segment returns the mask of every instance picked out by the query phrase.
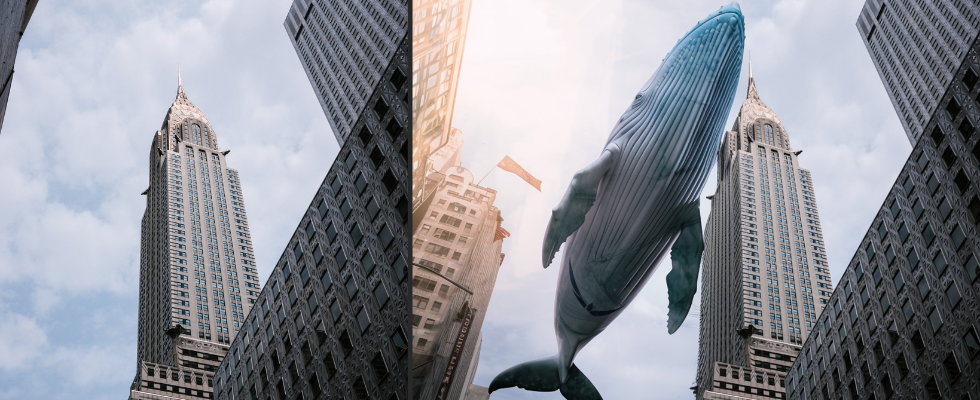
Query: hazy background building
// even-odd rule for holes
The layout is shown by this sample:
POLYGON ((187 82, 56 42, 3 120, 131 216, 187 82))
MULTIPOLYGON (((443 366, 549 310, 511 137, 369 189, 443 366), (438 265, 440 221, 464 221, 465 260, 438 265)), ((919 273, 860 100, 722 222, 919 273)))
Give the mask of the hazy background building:
POLYGON ((178 82, 177 97, 166 114, 162 127, 154 135, 150 151, 150 185, 143 194, 148 197, 142 225, 137 373, 131 389, 131 398, 149 399, 153 397, 141 392, 159 391, 198 397, 211 390, 213 373, 240 329, 259 292, 259 284, 238 171, 227 167, 225 156, 229 153, 219 148, 216 133, 203 113, 191 103, 178 82), (155 369, 158 377, 168 369, 173 377, 182 376, 184 380, 162 384, 150 379, 155 369))
POLYGON ((0 4, 0 81, 0 113, 0 129, 2 127, 11 86, 18 46, 37 4, 37 0, 3 0, 0 4))
POLYGON ((725 134, 718 156, 717 190, 710 196, 711 210, 705 228, 701 296, 701 317, 697 379, 694 391, 698 398, 725 399, 733 395, 771 397, 785 390, 785 375, 832 291, 811 173, 799 165, 799 151, 793 151, 787 131, 777 116, 759 97, 750 68, 747 94, 731 131, 725 134))
POLYGON ((412 152, 413 198, 417 202, 423 202, 428 197, 423 195, 428 186, 423 184, 426 176, 432 168, 430 156, 449 142, 452 128, 452 119, 472 0, 413 0, 412 69, 413 94, 412 103, 413 122, 412 129, 413 147, 412 152))
POLYGON ((970 1, 956 0, 899 1, 893 0, 867 0, 856 23, 860 34, 912 145, 923 135, 947 88, 954 81, 956 73, 977 36, 980 25, 980 5, 970 1))
POLYGON ((408 231, 410 198, 409 139, 401 130, 412 122, 408 108, 411 95, 406 80, 411 50, 408 34, 408 0, 378 0, 355 2, 295 0, 283 24, 341 145, 341 150, 316 193, 260 295, 257 310, 249 315, 246 332, 231 344, 229 355, 219 367, 214 388, 217 398, 305 398, 392 399, 407 398, 409 389, 409 262, 411 258, 408 231), (359 81, 336 78, 356 74, 359 81))
POLYGON ((504 257, 501 251, 503 240, 510 235, 501 225, 500 210, 495 207, 496 191, 478 185, 472 173, 458 164, 462 141, 456 130, 451 141, 432 157, 433 164, 456 163, 442 168, 446 173, 431 172, 428 179, 440 182, 434 188, 430 205, 423 210, 424 220, 415 223, 417 227, 413 235, 413 249, 412 338, 414 399, 462 399, 470 388, 479 358, 482 325, 500 266, 504 257))
MULTIPOLYGON (((927 46, 897 46, 898 42, 918 43, 925 37, 946 47, 938 87, 910 86, 910 97, 929 97, 931 104, 916 121, 918 130, 910 132, 914 147, 830 299, 831 311, 822 314, 812 337, 806 342, 789 375, 788 397, 796 399, 825 397, 874 398, 968 399, 980 396, 976 385, 980 372, 977 356, 980 352, 977 315, 980 311, 977 221, 980 215, 978 158, 980 154, 975 126, 980 124, 977 77, 980 72, 976 26, 977 8, 972 3, 957 1, 883 2, 867 1, 859 16, 858 29, 890 95, 896 79, 881 70, 879 58, 891 56, 907 65, 922 59, 896 55, 900 51, 932 50, 927 46), (895 23, 916 23, 903 28, 895 23)), ((904 118, 903 99, 890 96, 899 115, 904 118)))

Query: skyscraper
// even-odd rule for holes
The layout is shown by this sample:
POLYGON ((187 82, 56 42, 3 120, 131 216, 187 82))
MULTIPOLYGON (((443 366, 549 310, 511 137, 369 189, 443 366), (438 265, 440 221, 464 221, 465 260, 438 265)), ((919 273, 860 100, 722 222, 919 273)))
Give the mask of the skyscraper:
POLYGON ((472 0, 413 0, 414 7, 412 40, 413 74, 413 108, 412 145, 413 199, 420 202, 427 200, 425 178, 432 168, 430 156, 449 142, 452 125, 452 119, 472 0))
POLYGON ((4 119, 12 81, 15 61, 19 44, 37 4, 37 0, 1 0, 0 5, 0 128, 4 119))
POLYGON ((234 340, 216 375, 215 392, 218 399, 270 398, 287 399, 341 398, 346 399, 407 399, 409 391, 410 273, 409 219, 410 173, 408 165, 410 138, 401 131, 410 124, 410 85, 406 84, 411 50, 408 34, 408 0, 295 0, 283 23, 342 147, 312 199, 262 291, 255 311, 248 315, 243 333, 234 340), (351 80, 350 74, 371 79, 351 80))
MULTIPOLYGON (((383 74, 399 48, 401 40, 409 31, 407 7, 404 0, 343 1, 331 0, 296 0, 290 8, 284 26, 299 57, 336 138, 341 145, 354 133, 353 127, 365 109, 374 90, 384 78, 383 74)), ((407 126, 396 120, 384 127, 391 135, 398 136, 407 126)), ((396 70, 392 80, 399 81, 406 79, 405 71, 396 70)))
POLYGON ((725 134, 718 156, 717 190, 710 197, 711 211, 706 224, 701 295, 701 318, 696 396, 710 399, 750 393, 766 396, 784 391, 785 372, 811 330, 832 291, 811 173, 799 165, 798 158, 801 151, 793 151, 788 133, 776 114, 760 100, 750 66, 747 98, 743 103, 731 131, 725 134))
POLYGON ((857 21, 857 27, 909 139, 913 146, 923 134, 947 89, 953 81, 957 71, 977 37, 980 26, 980 6, 973 1, 951 0, 867 0, 857 21))
MULTIPOLYGON (((441 182, 434 188, 432 203, 424 211, 425 219, 420 222, 413 236, 413 249, 412 338, 414 399, 461 400, 471 384, 480 348, 480 332, 499 269, 504 256, 501 252, 503 240, 510 235, 501 225, 500 210, 495 207, 496 191, 477 185, 471 172, 458 164, 461 141, 456 134, 451 146, 444 146, 443 151, 453 147, 454 152, 444 151, 432 157, 457 160, 457 164, 448 167, 445 174, 432 172, 429 179, 441 182)), ((433 160, 441 164, 445 160, 433 160)))
POLYGON ((132 387, 132 398, 154 398, 145 393, 164 392, 194 395, 210 391, 212 376, 232 340, 237 334, 260 291, 238 171, 227 167, 225 156, 229 153, 219 148, 216 133, 203 113, 191 103, 178 82, 177 95, 152 141, 150 152, 150 186, 143 194, 147 196, 147 206, 142 223, 139 320, 137 359, 137 374, 132 387), (166 382, 168 369, 175 380, 180 374, 185 380, 166 382))
MULTIPOLYGON (((798 399, 819 397, 953 399, 976 398, 980 368, 977 363, 980 346, 978 331, 980 264, 978 258, 980 203, 978 159, 980 154, 976 132, 980 65, 980 44, 976 40, 977 7, 971 2, 931 0, 899 5, 868 1, 859 17, 858 30, 874 60, 891 41, 907 41, 927 32, 946 46, 954 39, 956 51, 945 53, 950 59, 933 101, 935 105, 922 116, 913 149, 860 244, 829 301, 833 311, 823 313, 788 376, 788 397, 798 399), (894 22, 915 21, 915 30, 898 30, 894 22)), ((893 104, 903 119, 898 98, 892 97, 893 104)), ((886 88, 893 85, 885 74, 880 74, 886 88)), ((911 95, 934 96, 932 92, 911 95)))

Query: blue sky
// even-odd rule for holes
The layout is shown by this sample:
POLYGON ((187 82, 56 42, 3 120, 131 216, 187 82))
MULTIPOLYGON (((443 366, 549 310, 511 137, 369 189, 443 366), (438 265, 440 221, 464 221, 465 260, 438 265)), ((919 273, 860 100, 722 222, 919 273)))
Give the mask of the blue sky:
MULTIPOLYGON (((502 210, 503 226, 513 234, 504 244, 505 257, 483 327, 482 352, 474 383, 486 386, 499 371, 521 362, 554 355, 557 350, 553 327, 554 294, 558 268, 540 268, 541 241, 550 212, 563 195, 572 175, 597 157, 613 125, 674 44, 691 26, 728 1, 550 0, 474 0, 453 123, 464 134, 463 165, 480 177, 507 154, 544 182, 540 194, 511 174, 492 172, 482 184, 499 190, 496 205, 502 210)), ((854 25, 864 0, 749 0, 740 2, 746 20, 746 49, 750 51, 758 92, 786 126, 794 149, 803 149, 799 163, 812 171, 833 279, 837 282, 911 150, 909 143, 854 25)), ((616 321, 581 352, 576 363, 607 399, 691 398, 697 360, 699 299, 683 326, 672 336, 666 333, 667 298, 664 278, 670 267, 659 269, 636 300, 616 321)), ((493 399, 562 399, 561 395, 509 389, 495 393, 493 399)), ((727 129, 745 96, 748 70, 745 66, 727 129)), ((715 182, 712 172, 703 195, 713 194, 715 182)), ((707 201, 702 201, 702 221, 707 220, 707 201)))
POLYGON ((261 277, 266 278, 339 149, 282 25, 291 0, 131 1, 87 0, 41 0, 21 41, 6 118, 0 138, 0 321, 0 399, 124 399, 135 373, 140 233, 145 197, 139 194, 148 186, 148 160, 151 141, 175 95, 178 63, 182 71, 184 88, 191 101, 207 115, 217 133, 220 147, 232 150, 227 163, 240 172, 261 277))

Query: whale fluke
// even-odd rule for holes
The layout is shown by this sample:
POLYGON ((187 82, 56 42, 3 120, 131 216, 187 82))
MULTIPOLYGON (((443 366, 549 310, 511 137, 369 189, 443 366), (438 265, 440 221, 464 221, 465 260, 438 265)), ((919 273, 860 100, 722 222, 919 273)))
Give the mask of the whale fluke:
POLYGON ((686 205, 684 222, 679 235, 672 247, 671 252, 672 271, 666 277, 669 301, 668 314, 668 331, 671 335, 681 326, 689 312, 696 291, 698 274, 704 246, 699 206, 699 201, 686 205))
POLYGON ((588 378, 573 364, 569 370, 568 377, 564 383, 560 382, 558 356, 546 358, 522 363, 503 371, 495 377, 488 388, 488 392, 492 394, 495 390, 512 387, 516 387, 532 391, 549 392, 558 390, 567 400, 602 400, 600 394, 588 378))

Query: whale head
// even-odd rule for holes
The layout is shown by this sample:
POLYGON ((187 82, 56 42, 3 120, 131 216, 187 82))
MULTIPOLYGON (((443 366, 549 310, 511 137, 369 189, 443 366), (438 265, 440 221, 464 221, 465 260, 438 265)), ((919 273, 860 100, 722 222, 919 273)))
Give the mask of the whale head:
POLYGON ((680 39, 666 56, 661 65, 635 96, 633 101, 620 121, 633 117, 652 114, 662 110, 664 100, 671 100, 657 95, 675 94, 679 91, 694 91, 709 86, 730 86, 732 99, 740 70, 744 43, 744 18, 738 4, 734 2, 718 9, 699 22, 680 39), (668 86, 675 93, 664 93, 668 86))
POLYGON ((665 144, 661 149, 670 153, 665 168, 671 171, 688 170, 694 172, 695 182, 704 180, 713 163, 724 132, 724 124, 732 105, 740 74, 744 47, 744 18, 737 3, 731 3, 710 14, 680 38, 653 75, 640 90, 611 133, 609 141, 665 144))

